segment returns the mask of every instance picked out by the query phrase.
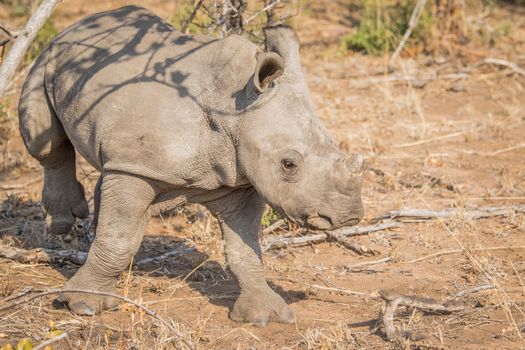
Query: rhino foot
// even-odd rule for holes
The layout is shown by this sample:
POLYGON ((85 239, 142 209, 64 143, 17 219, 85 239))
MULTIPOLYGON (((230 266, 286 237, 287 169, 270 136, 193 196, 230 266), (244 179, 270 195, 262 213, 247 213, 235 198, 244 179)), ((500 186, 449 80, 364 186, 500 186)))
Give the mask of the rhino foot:
POLYGON ((243 292, 234 305, 229 315, 232 321, 253 323, 255 326, 262 327, 266 326, 269 321, 284 323, 292 323, 294 320, 294 315, 292 310, 280 296, 269 288, 243 292))
MULTIPOLYGON (((98 314, 105 310, 117 307, 119 303, 118 299, 111 297, 85 293, 66 293, 68 292, 59 294, 57 299, 58 301, 66 304, 70 311, 76 314, 91 316, 98 314)), ((101 287, 88 282, 90 280, 82 277, 82 272, 81 270, 74 276, 64 285, 63 289, 74 289, 93 290, 103 292, 115 293, 114 283, 101 287)))

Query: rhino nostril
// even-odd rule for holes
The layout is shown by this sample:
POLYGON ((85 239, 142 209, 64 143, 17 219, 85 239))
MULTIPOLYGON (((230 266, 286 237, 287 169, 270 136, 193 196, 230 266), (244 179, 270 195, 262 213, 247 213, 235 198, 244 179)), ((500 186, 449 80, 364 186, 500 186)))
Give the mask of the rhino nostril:
POLYGON ((364 159, 360 154, 356 154, 348 157, 344 160, 344 163, 348 171, 355 173, 361 171, 363 166, 364 160, 364 159))

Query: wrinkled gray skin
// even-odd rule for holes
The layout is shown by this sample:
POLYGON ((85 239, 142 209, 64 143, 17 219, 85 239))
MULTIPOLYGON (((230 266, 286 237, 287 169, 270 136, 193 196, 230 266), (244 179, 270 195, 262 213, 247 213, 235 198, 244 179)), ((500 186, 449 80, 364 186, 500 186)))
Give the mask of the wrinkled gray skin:
MULTIPOLYGON (((88 208, 83 189, 75 176, 75 149, 102 173, 96 188, 95 203, 96 236, 86 262, 63 287, 107 291, 114 291, 117 276, 128 266, 143 237, 143 229, 150 216, 185 203, 202 203, 218 218, 224 239, 227 262, 240 284, 241 294, 229 314, 233 320, 265 325, 268 321, 291 322, 294 315, 282 298, 269 287, 265 279, 258 238, 264 206, 266 202, 293 222, 319 229, 329 229, 358 223, 363 214, 360 193, 363 161, 360 156, 344 157, 314 112, 299 61, 299 44, 292 30, 285 27, 266 28, 266 50, 262 51, 244 38, 234 35, 221 40, 206 36, 189 36, 179 33, 154 14, 140 7, 126 7, 114 11, 93 15, 72 26, 59 35, 38 59, 25 82, 19 105, 20 130, 28 150, 43 166, 45 174, 43 197, 51 232, 62 234, 68 232, 76 218, 88 217, 88 208)), ((116 304, 111 298, 65 293, 61 297, 76 314, 92 315, 116 304)))

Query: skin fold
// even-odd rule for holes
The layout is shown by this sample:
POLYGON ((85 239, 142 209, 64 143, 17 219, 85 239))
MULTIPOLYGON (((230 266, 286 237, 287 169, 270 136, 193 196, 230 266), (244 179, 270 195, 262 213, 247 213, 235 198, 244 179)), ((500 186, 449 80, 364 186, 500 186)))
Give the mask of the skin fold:
MULTIPOLYGON (((293 314, 282 298, 269 287, 265 278, 258 236, 265 204, 269 204, 292 222, 322 230, 357 224, 362 217, 361 190, 363 158, 358 155, 347 156, 342 154, 314 111, 300 63, 298 39, 290 28, 282 26, 265 28, 265 51, 236 34, 220 40, 209 36, 184 35, 152 13, 140 7, 130 6, 88 17, 60 33, 36 61, 25 82, 19 104, 20 131, 29 152, 44 168, 45 180, 43 194, 49 230, 56 234, 68 233, 77 218, 86 218, 89 212, 83 189, 75 174, 75 150, 102 173, 95 190, 95 209, 96 237, 90 249, 87 261, 64 287, 114 292, 116 278, 129 264, 140 245, 149 216, 188 203, 202 203, 217 217, 222 231, 228 265, 239 282, 241 293, 229 314, 233 320, 265 325, 270 321, 292 322, 293 314)), ((116 304, 111 298, 80 294, 64 294, 60 297, 74 313, 92 315, 116 304)))

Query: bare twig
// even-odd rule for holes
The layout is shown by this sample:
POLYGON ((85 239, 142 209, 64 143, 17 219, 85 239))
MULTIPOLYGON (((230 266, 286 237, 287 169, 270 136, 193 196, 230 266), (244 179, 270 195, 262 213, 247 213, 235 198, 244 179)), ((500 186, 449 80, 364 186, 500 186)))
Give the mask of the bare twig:
POLYGON ((354 268, 366 266, 378 264, 391 261, 392 259, 392 257, 386 257, 381 259, 372 261, 367 261, 353 265, 348 267, 350 269, 354 269, 354 268))
POLYGON ((502 66, 509 68, 516 73, 521 74, 519 75, 525 76, 525 69, 524 69, 520 67, 515 63, 505 60, 488 57, 483 60, 482 63, 488 64, 492 64, 502 66))
POLYGON ((523 148, 525 148, 525 143, 521 143, 516 145, 504 148, 489 152, 484 152, 472 150, 459 150, 460 152, 471 155, 492 156, 494 156, 511 151, 523 148))
POLYGON ((326 231, 326 233, 330 239, 340 244, 346 248, 353 251, 358 254, 361 255, 374 255, 378 253, 378 252, 372 249, 369 249, 365 247, 353 242, 347 238, 338 234, 334 231, 326 231))
POLYGON ((181 29, 181 32, 185 34, 187 34, 187 32, 198 11, 202 5, 203 4, 203 0, 196 0, 191 13, 187 20, 184 23, 181 29))
POLYGON ((48 340, 44 341, 37 346, 32 349, 35 350, 41 350, 52 344, 57 343, 65 339, 68 344, 69 349, 75 349, 72 344, 70 340, 67 332, 65 332, 55 337, 48 340))
POLYGON ((403 75, 395 74, 383 76, 368 78, 360 78, 351 80, 351 83, 356 85, 359 87, 366 87, 372 84, 377 84, 391 82, 427 82, 435 80, 453 80, 464 79, 469 77, 469 75, 465 73, 451 73, 449 74, 444 74, 440 75, 436 74, 423 75, 419 76, 411 75, 403 75))
POLYGON ((7 38, 7 40, 1 42, 1 45, 5 45, 8 42, 16 38, 18 34, 9 28, 5 23, 1 22, 0 23, 0 36, 7 38))
POLYGON ((427 0, 418 0, 415 6, 410 18, 408 27, 397 47, 391 57, 389 61, 389 66, 393 66, 394 63, 403 49, 407 41, 416 27, 424 8, 427 0))
POLYGON ((302 285, 315 289, 344 294, 362 296, 374 296, 373 294, 366 292, 353 291, 351 290, 341 288, 333 287, 327 287, 315 284, 312 284, 308 283, 298 280, 290 278, 284 277, 278 277, 278 279, 285 280, 302 285))
POLYGON ((124 302, 132 305, 142 310, 151 317, 156 319, 168 329, 182 342, 191 349, 195 349, 189 342, 185 340, 182 334, 171 324, 155 312, 146 307, 142 304, 134 301, 128 298, 114 293, 90 290, 78 289, 51 289, 46 291, 36 294, 30 296, 22 299, 16 300, 6 305, 0 307, 0 312, 1 312, 28 302, 35 299, 44 297, 46 296, 64 293, 81 293, 115 298, 124 302))
MULTIPOLYGON (((288 237, 289 233, 284 235, 273 238, 266 243, 263 248, 263 252, 273 249, 282 248, 288 246, 299 246, 326 241, 329 237, 337 237, 341 238, 365 234, 392 228, 400 227, 401 223, 391 222, 386 222, 384 223, 380 223, 368 226, 361 226, 347 227, 332 231, 331 230, 330 236, 325 232, 318 233, 300 237, 288 237)), ((306 232, 314 233, 311 230, 306 232)))
POLYGON ((463 296, 485 290, 493 289, 497 288, 495 286, 491 284, 486 284, 488 285, 483 285, 460 291, 461 292, 456 293, 453 298, 457 298, 463 296))
POLYGON ((257 12, 248 18, 244 23, 245 27, 248 24, 260 15, 265 12, 268 12, 278 4, 282 1, 280 0, 276 0, 266 6, 261 10, 257 12))
MULTIPOLYGON (((462 253, 468 253, 468 251, 464 249, 457 249, 455 250, 451 250, 443 251, 424 256, 422 257, 407 261, 404 263, 414 263, 441 256, 462 253)), ((504 250, 525 249, 525 246, 500 246, 496 247, 477 248, 469 249, 471 251, 485 251, 504 250)))
POLYGON ((38 31, 50 16, 54 9, 61 0, 44 0, 31 17, 22 32, 18 36, 14 42, 6 57, 2 62, 0 66, 0 96, 2 96, 6 90, 20 62, 29 46, 36 36, 38 31))

